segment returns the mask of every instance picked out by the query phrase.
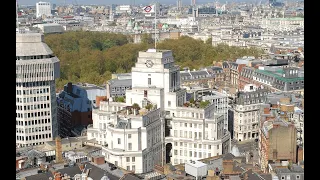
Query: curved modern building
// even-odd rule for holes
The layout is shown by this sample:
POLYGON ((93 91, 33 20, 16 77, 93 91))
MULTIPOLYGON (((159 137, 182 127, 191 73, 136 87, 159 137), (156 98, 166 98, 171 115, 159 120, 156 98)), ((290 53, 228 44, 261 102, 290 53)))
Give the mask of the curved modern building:
POLYGON ((17 33, 16 36, 16 145, 19 147, 42 144, 47 141, 52 141, 57 134, 58 130, 57 123, 56 97, 55 88, 55 81, 60 75, 60 66, 59 59, 53 55, 53 53, 49 47, 43 41, 44 37, 43 34, 35 33, 17 33))

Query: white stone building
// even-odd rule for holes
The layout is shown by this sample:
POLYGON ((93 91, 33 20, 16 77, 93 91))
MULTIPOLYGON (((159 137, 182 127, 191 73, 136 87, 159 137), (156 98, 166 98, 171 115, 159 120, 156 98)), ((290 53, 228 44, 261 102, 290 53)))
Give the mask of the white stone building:
POLYGON ((57 134, 57 119, 55 85, 55 79, 60 76, 60 68, 59 59, 53 55, 51 50, 43 41, 44 35, 37 33, 17 33, 16 36, 16 144, 19 146, 26 146, 42 144, 47 141, 51 141, 57 134))
MULTIPOLYGON (((200 148, 203 154, 190 157, 188 156, 180 157, 184 162, 191 159, 195 160, 224 153, 223 146, 223 142, 227 153, 229 151, 230 137, 229 133, 224 130, 224 124, 226 120, 223 114, 215 113, 215 105, 210 105, 204 109, 183 107, 183 105, 186 101, 186 90, 180 88, 180 70, 179 66, 174 65, 174 61, 172 51, 150 49, 145 52, 139 52, 137 63, 132 69, 132 90, 126 90, 126 103, 108 102, 101 102, 99 110, 93 110, 93 126, 88 128, 88 140, 95 139, 102 147, 106 160, 128 170, 132 170, 138 173, 145 173, 151 171, 156 164, 163 165, 165 157, 165 143, 176 144, 182 142, 192 142, 192 147, 186 147, 184 150, 198 153, 200 148), (173 129, 180 128, 180 126, 186 130, 185 125, 192 124, 194 128, 190 129, 194 142, 188 137, 182 138, 180 134, 172 132, 172 135, 164 139, 164 124, 165 116, 170 124, 172 124, 173 129), (142 108, 140 111, 134 110, 133 104, 137 103, 142 108), (149 106, 153 106, 149 111, 145 108, 149 106), (206 149, 202 151, 202 147, 206 147, 206 149), (197 148, 194 148, 195 141, 197 148)), ((174 155, 172 159, 176 159, 178 155, 174 155)), ((183 132, 182 135, 190 135, 183 132)))
POLYGON ((244 91, 238 93, 235 101, 234 108, 234 138, 238 141, 243 141, 251 139, 255 139, 258 138, 259 127, 260 117, 260 107, 264 102, 266 96, 269 90, 263 89, 258 89, 254 84, 249 84, 244 87, 244 91))
POLYGON ((284 31, 290 31, 295 30, 298 28, 304 28, 304 18, 296 17, 292 18, 265 18, 261 20, 261 27, 265 29, 271 30, 284 31))
POLYGON ((230 134, 223 128, 224 120, 224 114, 214 113, 214 106, 212 105, 204 109, 192 108, 177 108, 175 112, 176 112, 170 123, 172 128, 169 135, 166 139, 167 146, 171 143, 172 149, 169 155, 170 157, 170 162, 174 165, 187 162, 190 160, 195 160, 202 159, 210 157, 227 153, 230 151, 230 134))
POLYGON ((47 16, 51 16, 52 15, 51 12, 51 6, 50 2, 43 2, 39 1, 41 2, 36 3, 36 17, 38 18, 43 16, 43 15, 47 16))
POLYGON ((204 101, 208 100, 209 101, 215 106, 215 113, 218 113, 224 115, 224 129, 228 129, 228 96, 226 94, 220 93, 216 91, 211 91, 211 92, 202 97, 204 101))
POLYGON ((161 152, 163 144, 162 143, 163 138, 161 134, 162 129, 160 117, 160 109, 153 110, 144 113, 140 111, 140 113, 128 107, 125 103, 109 102, 101 102, 100 105, 99 110, 93 110, 93 126, 88 126, 88 130, 87 135, 89 140, 94 138, 102 147, 102 154, 106 157, 106 161, 110 162, 118 166, 137 173, 141 173, 151 171, 156 163, 161 165, 162 153, 161 152))

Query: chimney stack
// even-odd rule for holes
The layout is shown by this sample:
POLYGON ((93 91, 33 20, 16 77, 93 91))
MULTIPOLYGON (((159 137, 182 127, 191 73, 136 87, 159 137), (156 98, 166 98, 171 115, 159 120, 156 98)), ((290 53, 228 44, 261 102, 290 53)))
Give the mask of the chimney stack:
POLYGON ((55 140, 56 142, 56 163, 60 163, 63 162, 62 155, 62 148, 61 143, 61 139, 58 135, 58 138, 57 136, 55 140))
POLYGON ((54 175, 54 180, 62 180, 62 176, 60 172, 56 172, 54 175))
POLYGON ((83 163, 82 162, 79 166, 80 171, 83 171, 84 167, 85 168, 83 163))
POLYGON ((110 92, 110 85, 107 81, 106 86, 106 99, 109 99, 111 97, 110 92))
POLYGON ((72 83, 70 82, 68 82, 67 87, 67 93, 72 93, 72 83))

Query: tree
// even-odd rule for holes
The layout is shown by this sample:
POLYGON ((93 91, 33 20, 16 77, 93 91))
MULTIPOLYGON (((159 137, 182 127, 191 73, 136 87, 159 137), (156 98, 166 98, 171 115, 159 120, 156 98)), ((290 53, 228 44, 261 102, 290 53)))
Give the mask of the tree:
MULTIPOLYGON (((103 32, 95 32, 77 31, 75 32, 68 32, 61 34, 45 34, 45 41, 55 54, 60 60, 60 79, 56 81, 56 90, 62 90, 65 82, 85 82, 100 85, 104 83, 110 79, 112 73, 124 73, 131 72, 131 68, 135 65, 139 51, 143 51, 152 47, 154 42, 152 38, 151 34, 142 34, 142 43, 138 44, 131 43, 133 38, 128 35, 124 35, 120 34, 103 32)), ((181 68, 188 67, 191 69, 197 69, 201 67, 211 66, 214 62, 220 62, 223 60, 234 60, 243 56, 253 56, 257 57, 263 51, 255 48, 243 48, 231 46, 224 44, 220 44, 215 47, 212 46, 209 38, 206 43, 201 40, 194 39, 186 36, 183 36, 178 39, 167 39, 158 43, 157 48, 162 49, 172 50, 175 61, 181 68)))
POLYGON ((212 37, 211 37, 207 39, 205 43, 208 44, 212 45, 212 37))
POLYGON ((192 103, 194 103, 194 101, 195 103, 194 98, 190 98, 189 102, 192 103))
POLYGON ((125 102, 125 98, 122 96, 118 97, 115 97, 115 102, 125 102))
POLYGON ((152 104, 148 104, 144 107, 149 111, 153 108, 153 105, 152 104))
POLYGON ((132 103, 132 108, 136 110, 140 110, 140 106, 136 103, 134 103, 133 105, 132 103))
POLYGON ((141 38, 141 42, 145 44, 153 44, 154 42, 154 41, 151 34, 143 33, 145 34, 142 34, 141 38))

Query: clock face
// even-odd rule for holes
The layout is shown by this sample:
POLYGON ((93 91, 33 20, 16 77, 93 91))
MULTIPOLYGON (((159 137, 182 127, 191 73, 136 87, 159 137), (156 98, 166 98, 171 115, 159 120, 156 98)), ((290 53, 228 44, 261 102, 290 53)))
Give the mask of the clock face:
POLYGON ((146 63, 145 63, 148 68, 151 68, 153 66, 153 62, 151 60, 147 60, 146 63))

